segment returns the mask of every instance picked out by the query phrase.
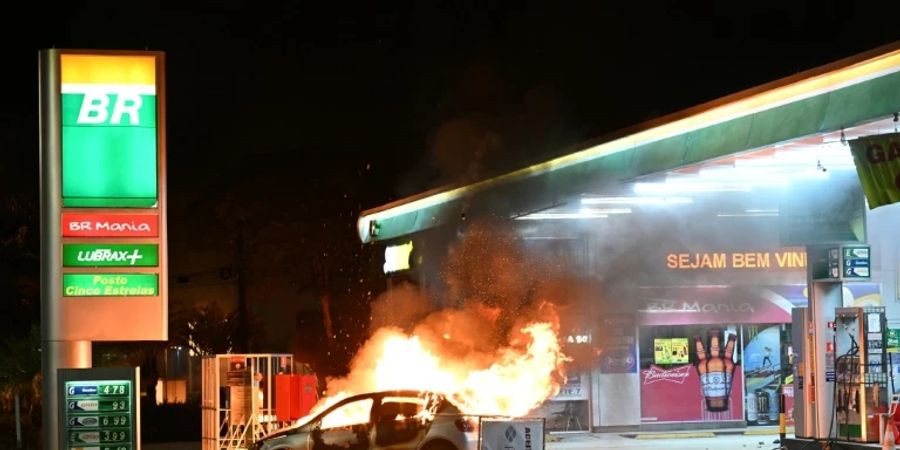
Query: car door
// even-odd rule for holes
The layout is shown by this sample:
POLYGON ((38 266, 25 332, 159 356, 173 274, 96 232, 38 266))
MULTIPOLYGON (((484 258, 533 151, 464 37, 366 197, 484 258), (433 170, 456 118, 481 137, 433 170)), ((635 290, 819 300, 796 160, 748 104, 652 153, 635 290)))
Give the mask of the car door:
POLYGON ((374 441, 373 450, 413 450, 423 438, 429 425, 429 418, 425 415, 421 414, 425 406, 425 399, 415 396, 384 396, 375 406, 375 410, 373 414, 374 434, 374 441))
POLYGON ((334 409, 322 416, 314 426, 311 432, 311 450, 368 450, 370 445, 371 421, 371 415, 374 399, 370 397, 358 399, 341 404, 334 409))

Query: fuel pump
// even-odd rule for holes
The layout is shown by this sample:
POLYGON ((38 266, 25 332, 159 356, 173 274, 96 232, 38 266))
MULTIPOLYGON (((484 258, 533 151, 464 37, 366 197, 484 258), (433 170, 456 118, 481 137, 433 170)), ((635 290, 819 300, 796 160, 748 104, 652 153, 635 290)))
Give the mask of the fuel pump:
POLYGON ((797 344, 802 353, 801 364, 797 369, 803 371, 803 377, 795 378, 795 388, 802 397, 795 400, 795 421, 799 436, 822 440, 833 440, 838 436, 835 424, 835 403, 837 361, 835 311, 843 306, 843 285, 845 281, 867 280, 870 275, 870 246, 858 244, 807 246, 807 279, 809 306, 807 312, 794 315, 795 325, 798 320, 802 321, 803 344, 797 344))
POLYGON ((886 363, 885 334, 886 320, 884 307, 851 307, 835 309, 834 347, 837 355, 835 367, 835 420, 837 427, 837 439, 841 440, 861 442, 880 442, 879 415, 888 412, 888 373, 886 363))

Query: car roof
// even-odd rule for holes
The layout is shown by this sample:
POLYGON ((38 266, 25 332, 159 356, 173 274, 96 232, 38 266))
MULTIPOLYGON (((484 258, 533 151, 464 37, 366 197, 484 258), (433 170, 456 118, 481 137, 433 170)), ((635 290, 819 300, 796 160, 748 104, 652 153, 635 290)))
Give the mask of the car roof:
POLYGON ((439 395, 438 393, 424 390, 418 390, 405 389, 401 390, 387 390, 377 391, 359 394, 348 397, 341 402, 351 399, 357 399, 373 397, 398 396, 401 397, 420 397, 426 395, 439 395))
POLYGON ((299 422, 287 428, 279 430, 267 436, 267 438, 288 432, 288 429, 294 429, 305 426, 337 408, 348 403, 355 401, 369 398, 373 399, 387 397, 420 397, 430 395, 438 395, 443 397, 443 395, 434 391, 405 389, 398 390, 387 390, 375 391, 354 395, 344 398, 318 413, 313 416, 307 416, 299 420, 307 419, 303 422, 299 422))
POLYGON ((415 397, 419 398, 425 396, 431 395, 444 396, 441 394, 436 392, 424 390, 419 390, 405 389, 403 390, 388 390, 376 391, 353 395, 340 400, 319 413, 315 416, 318 417, 324 415, 341 406, 351 402, 369 398, 396 397, 415 397))

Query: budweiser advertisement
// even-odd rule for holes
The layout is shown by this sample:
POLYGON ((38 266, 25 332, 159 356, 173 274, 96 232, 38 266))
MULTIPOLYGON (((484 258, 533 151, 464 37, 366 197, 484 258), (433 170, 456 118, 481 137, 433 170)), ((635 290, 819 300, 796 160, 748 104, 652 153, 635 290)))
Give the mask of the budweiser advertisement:
POLYGON ((158 215, 154 213, 80 213, 62 212, 62 236, 67 237, 158 237, 158 215))
POLYGON ((642 421, 647 422, 744 420, 741 371, 734 361, 736 335, 730 334, 726 337, 721 330, 715 329, 710 331, 704 340, 700 335, 692 337, 694 358, 694 364, 660 366, 653 364, 647 369, 641 371, 641 401, 642 421))

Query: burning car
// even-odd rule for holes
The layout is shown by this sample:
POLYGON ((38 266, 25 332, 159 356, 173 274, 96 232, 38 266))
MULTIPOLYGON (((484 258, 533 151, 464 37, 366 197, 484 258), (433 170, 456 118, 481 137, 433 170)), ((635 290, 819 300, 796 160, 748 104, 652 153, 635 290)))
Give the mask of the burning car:
POLYGON ((300 421, 297 425, 273 433, 252 445, 249 450, 364 450, 386 449, 397 450, 471 450, 477 448, 477 420, 465 415, 443 395, 427 391, 393 390, 356 395, 342 399, 320 412, 300 421))

